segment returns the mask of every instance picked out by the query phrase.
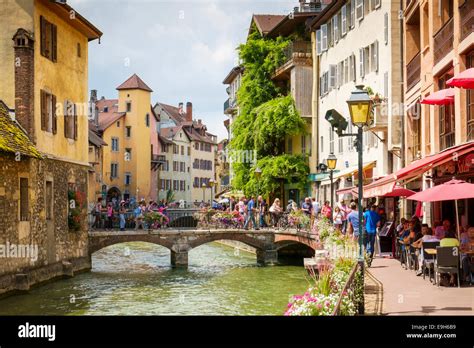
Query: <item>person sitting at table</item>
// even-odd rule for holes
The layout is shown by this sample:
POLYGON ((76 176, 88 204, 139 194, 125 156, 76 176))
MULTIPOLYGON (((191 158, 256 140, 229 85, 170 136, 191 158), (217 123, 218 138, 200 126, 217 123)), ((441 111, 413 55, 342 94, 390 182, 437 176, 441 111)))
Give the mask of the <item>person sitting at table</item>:
POLYGON ((471 256, 467 252, 471 252, 471 236, 474 235, 474 227, 466 227, 463 232, 460 236, 461 260, 462 270, 462 279, 468 283, 472 282, 471 274, 472 276, 472 269, 471 256))
POLYGON ((443 219, 442 225, 436 227, 435 231, 435 235, 438 239, 442 240, 445 236, 448 231, 451 231, 451 224, 449 220, 445 219, 444 221, 443 219))
POLYGON ((401 263, 405 263, 406 264, 405 254, 406 244, 408 241, 409 236, 410 232, 409 223, 406 219, 405 221, 404 219, 403 226, 400 233, 399 233, 400 253, 401 263))
POLYGON ((404 230, 404 224, 408 222, 407 221, 405 218, 401 218, 400 224, 396 227, 396 230, 399 236, 404 230))
MULTIPOLYGON (((432 235, 433 233, 431 229, 428 225, 429 224, 422 224, 422 228, 421 231, 422 237, 412 243, 412 246, 417 249, 420 250, 418 257, 418 258, 420 265, 423 263, 423 242, 435 242, 440 240, 436 238, 436 237, 432 235)), ((420 269, 416 274, 417 276, 422 275, 422 271, 420 269)))

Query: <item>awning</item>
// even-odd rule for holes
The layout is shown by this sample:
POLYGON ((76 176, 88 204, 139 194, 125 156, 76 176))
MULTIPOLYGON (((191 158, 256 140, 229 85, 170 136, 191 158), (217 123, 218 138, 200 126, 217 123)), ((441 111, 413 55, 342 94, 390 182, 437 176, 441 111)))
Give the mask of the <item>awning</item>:
POLYGON ((460 73, 449 80, 448 80, 446 84, 451 87, 456 87, 468 89, 474 89, 474 68, 470 68, 460 73))
POLYGON ((445 150, 437 154, 429 156, 413 162, 409 165, 393 174, 390 174, 364 187, 364 198, 382 196, 393 191, 397 181, 410 179, 420 175, 434 167, 445 163, 451 160, 459 157, 470 152, 474 151, 474 142, 470 142, 465 144, 456 146, 445 150))
POLYGON ((454 99, 455 91, 452 87, 447 89, 443 89, 432 93, 428 96, 425 98, 421 99, 421 104, 436 105, 443 105, 454 104, 454 99))
POLYGON ((358 194, 358 187, 354 186, 351 187, 345 188, 344 188, 337 190, 336 193, 337 195, 352 194, 350 195, 357 196, 358 194))
MULTIPOLYGON (((358 172, 358 166, 352 166, 338 172, 338 173, 333 175, 333 181, 343 177, 349 177, 358 172)), ((376 161, 371 161, 373 162, 368 162, 363 164, 363 170, 364 172, 369 169, 374 168, 376 164, 376 161)), ((330 185, 331 181, 330 182, 330 178, 325 179, 327 180, 321 181, 321 185, 330 185)))

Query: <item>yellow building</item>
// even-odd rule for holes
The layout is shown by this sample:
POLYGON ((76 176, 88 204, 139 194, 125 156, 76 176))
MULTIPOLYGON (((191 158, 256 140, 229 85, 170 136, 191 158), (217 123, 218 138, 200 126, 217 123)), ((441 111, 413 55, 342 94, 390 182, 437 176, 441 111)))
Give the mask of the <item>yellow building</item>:
POLYGON ((88 81, 88 43, 101 37, 102 33, 69 5, 44 0, 24 1, 4 0, 0 7, 0 77, 0 99, 13 111, 15 122, 20 132, 25 133, 42 157, 35 157, 4 144, 0 149, 0 164, 2 176, 0 183, 0 207, 9 204, 9 214, 1 217, 0 244, 11 243, 37 246, 38 256, 35 260, 21 258, 8 260, 0 264, 0 282, 6 285, 3 290, 27 289, 32 284, 90 267, 90 258, 87 252, 87 179, 89 166, 88 149, 88 103, 87 99, 88 81), (24 274, 20 283, 14 273, 24 274))
POLYGON ((122 199, 148 200, 156 198, 157 187, 152 187, 152 182, 157 182, 151 179, 157 176, 155 162, 158 151, 158 138, 157 123, 158 119, 151 106, 151 89, 135 74, 117 87, 118 93, 118 99, 108 99, 102 98, 95 103, 98 108, 98 127, 103 140, 108 144, 108 148, 104 151, 103 164, 103 182, 107 196, 107 201, 118 201, 122 199))

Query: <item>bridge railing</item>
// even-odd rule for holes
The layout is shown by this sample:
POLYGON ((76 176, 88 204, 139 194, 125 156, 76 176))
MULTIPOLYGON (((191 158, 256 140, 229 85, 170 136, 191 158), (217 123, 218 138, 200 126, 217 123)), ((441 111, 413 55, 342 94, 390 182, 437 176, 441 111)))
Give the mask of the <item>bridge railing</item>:
POLYGON ((336 316, 340 315, 341 305, 343 298, 348 292, 348 290, 351 290, 351 295, 354 302, 357 308, 358 314, 364 314, 364 293, 363 266, 358 261, 353 268, 344 287, 339 295, 339 298, 332 315, 336 316))

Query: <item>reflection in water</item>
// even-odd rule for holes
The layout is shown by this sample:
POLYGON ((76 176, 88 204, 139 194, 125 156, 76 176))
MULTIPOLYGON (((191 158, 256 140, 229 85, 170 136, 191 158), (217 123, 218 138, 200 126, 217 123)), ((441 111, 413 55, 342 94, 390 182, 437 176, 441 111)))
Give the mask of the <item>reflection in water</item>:
POLYGON ((284 313, 289 297, 294 294, 304 292, 308 285, 303 267, 289 266, 259 267, 256 263, 256 256, 245 252, 236 252, 231 248, 213 242, 190 251, 188 270, 170 268, 170 252, 166 249, 156 245, 144 243, 128 243, 108 247, 94 254, 92 271, 69 279, 50 283, 32 290, 27 294, 10 297, 0 301, 0 315, 177 315, 280 315, 284 313))

